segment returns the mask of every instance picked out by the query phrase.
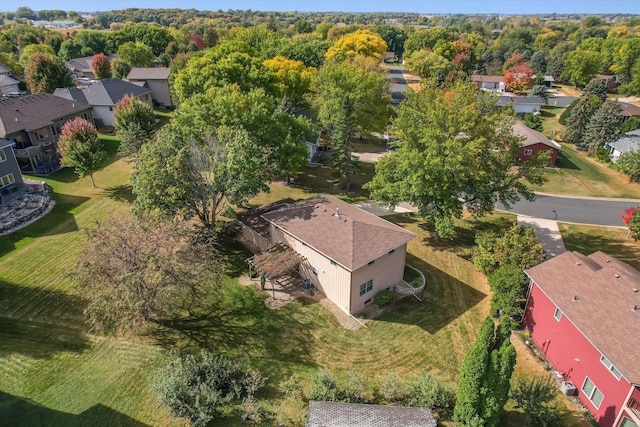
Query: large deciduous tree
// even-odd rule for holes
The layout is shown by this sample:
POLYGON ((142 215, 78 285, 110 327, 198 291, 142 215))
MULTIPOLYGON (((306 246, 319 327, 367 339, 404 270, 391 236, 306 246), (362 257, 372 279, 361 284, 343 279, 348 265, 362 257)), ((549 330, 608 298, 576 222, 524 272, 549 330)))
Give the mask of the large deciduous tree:
POLYGON ((274 74, 279 97, 284 97, 289 105, 298 106, 303 103, 305 95, 309 92, 311 83, 314 75, 316 71, 315 68, 307 68, 303 62, 288 59, 281 56, 277 56, 263 62, 264 66, 268 68, 274 74))
POLYGON ((73 80, 69 74, 64 62, 60 58, 45 54, 40 53, 32 55, 24 70, 26 78, 27 85, 31 93, 41 93, 39 92, 53 93, 56 88, 70 87, 73 86, 73 80))
POLYGON ((153 51, 150 47, 143 43, 139 42, 128 42, 121 45, 118 49, 119 58, 134 67, 151 67, 155 58, 153 51))
POLYGON ((329 63, 320 69, 312 86, 314 94, 312 101, 314 107, 318 114, 318 119, 323 128, 332 134, 332 142, 334 146, 334 154, 341 177, 345 179, 345 187, 349 190, 353 170, 351 141, 357 134, 368 135, 374 132, 384 132, 390 113, 390 98, 387 92, 387 81, 380 75, 366 71, 353 64, 347 64, 329 63))
POLYGON ((405 61, 406 66, 410 71, 423 78, 435 78, 442 82, 446 76, 453 68, 453 62, 434 52, 426 50, 420 50, 412 53, 405 61))
POLYGON ((201 299, 215 291, 220 283, 220 266, 212 243, 195 237, 185 223, 156 221, 148 218, 135 219, 128 215, 111 218, 88 232, 88 244, 81 255, 74 278, 79 289, 88 300, 85 314, 92 329, 103 332, 122 331, 142 331, 151 324, 173 319, 181 315, 189 301, 201 299))
POLYGON ((110 61, 107 56, 102 53, 99 53, 93 56, 92 63, 92 67, 94 71, 95 77, 98 79, 106 79, 111 78, 112 74, 110 61))
POLYGON ((511 330, 510 319, 505 316, 501 320, 496 330, 493 321, 490 317, 486 318, 481 327, 475 344, 467 353, 461 368, 454 410, 454 418, 458 425, 474 427, 481 426, 494 427, 499 426, 504 408, 509 396, 511 376, 516 362, 516 351, 510 341, 511 330))
POLYGON ((388 48, 387 43, 379 35, 367 30, 359 30, 352 33, 344 35, 333 45, 327 50, 326 58, 340 62, 345 60, 350 57, 363 56, 372 57, 380 61, 388 48))
POLYGON ((516 91, 526 91, 532 88, 534 82, 533 73, 526 62, 515 65, 507 70, 504 77, 504 81, 506 88, 516 91))
POLYGON ((298 167, 305 162, 307 152, 302 140, 308 130, 308 122, 295 118, 278 108, 278 104, 261 90, 254 91, 244 94, 233 86, 209 91, 205 94, 195 96, 181 106, 170 125, 165 126, 158 135, 155 142, 144 145, 136 164, 132 180, 133 190, 137 197, 133 207, 140 211, 157 211, 167 216, 197 217, 206 227, 212 227, 226 200, 239 206, 261 191, 268 191, 267 183, 274 177, 285 170, 291 174, 295 163, 298 167))
POLYGON ((600 70, 602 65, 602 59, 600 53, 589 50, 576 49, 566 54, 564 61, 564 68, 562 76, 577 87, 578 85, 583 86, 587 84, 600 70))
POLYGON ((88 175, 91 180, 92 186, 96 187, 93 174, 101 165, 106 155, 103 143, 98 137, 95 126, 81 117, 78 117, 65 123, 61 130, 61 134, 58 143, 58 150, 62 158, 62 164, 68 167, 72 167, 78 176, 82 178, 88 175))
POLYGON ((449 87, 440 89, 432 85, 427 85, 417 92, 410 92, 398 110, 398 116, 393 123, 400 147, 396 152, 380 160, 376 166, 376 174, 368 185, 373 199, 393 205, 405 200, 417 207, 424 218, 434 222, 438 236, 450 238, 454 236, 453 217, 461 217, 464 207, 475 215, 482 215, 493 210, 497 200, 509 206, 523 196, 529 200, 533 200, 533 193, 522 180, 526 178, 532 183, 544 182, 543 169, 549 160, 543 156, 535 157, 514 169, 520 147, 520 138, 513 133, 513 120, 512 113, 497 106, 495 98, 488 94, 479 95, 471 83, 455 82, 449 87))
POLYGON ((121 139, 121 143, 118 152, 121 156, 136 157, 143 144, 150 140, 155 132, 156 120, 153 111, 149 105, 132 96, 125 96, 115 105, 115 128, 117 133, 121 139))

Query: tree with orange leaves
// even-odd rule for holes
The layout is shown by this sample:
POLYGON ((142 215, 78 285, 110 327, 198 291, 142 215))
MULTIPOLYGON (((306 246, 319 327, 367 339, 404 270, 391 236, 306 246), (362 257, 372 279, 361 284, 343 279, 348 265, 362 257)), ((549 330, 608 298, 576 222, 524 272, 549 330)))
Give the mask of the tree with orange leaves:
POLYGON ((532 88, 534 83, 533 72, 526 62, 511 67, 504 76, 504 81, 506 88, 516 91, 526 91, 532 88))

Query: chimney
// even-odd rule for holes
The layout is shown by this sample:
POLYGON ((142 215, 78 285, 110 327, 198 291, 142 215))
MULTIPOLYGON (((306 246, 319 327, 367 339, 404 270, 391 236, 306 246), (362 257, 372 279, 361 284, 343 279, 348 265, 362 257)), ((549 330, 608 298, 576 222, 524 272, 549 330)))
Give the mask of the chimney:
POLYGON ((335 214, 336 218, 340 219, 340 215, 339 208, 336 208, 336 212, 335 214))

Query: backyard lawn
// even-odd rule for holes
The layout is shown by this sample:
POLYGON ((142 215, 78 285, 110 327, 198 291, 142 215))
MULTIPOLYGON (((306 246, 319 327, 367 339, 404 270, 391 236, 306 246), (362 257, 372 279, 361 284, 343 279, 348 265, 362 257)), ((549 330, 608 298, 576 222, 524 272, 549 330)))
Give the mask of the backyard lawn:
MULTIPOLYGON (((167 347, 191 348, 204 347, 242 356, 269 378, 266 389, 259 396, 269 409, 278 402, 277 383, 295 372, 306 382, 321 366, 342 375, 354 368, 372 380, 391 371, 408 377, 424 371, 439 377, 454 388, 463 357, 476 336, 478 326, 489 311, 489 291, 485 276, 475 271, 469 258, 476 230, 509 226, 514 216, 494 215, 479 221, 470 219, 458 222, 458 238, 453 241, 438 240, 417 216, 391 216, 391 220, 419 235, 409 243, 407 262, 423 271, 428 282, 421 302, 408 296, 358 332, 344 330, 323 306, 308 300, 298 300, 277 311, 265 308, 262 295, 250 288, 237 285, 235 278, 242 272, 244 253, 232 245, 226 246, 223 255, 230 261, 229 278, 224 296, 203 306, 202 317, 196 321, 176 322, 170 329, 160 330, 143 337, 99 336, 89 333, 82 319, 84 303, 68 277, 84 244, 84 230, 95 226, 96 221, 125 212, 133 198, 127 181, 133 164, 114 157, 95 177, 98 188, 92 188, 88 179, 78 180, 67 168, 45 179, 54 189, 55 208, 45 218, 14 234, 0 238, 0 412, 9 425, 39 425, 45 420, 52 425, 85 425, 164 426, 183 425, 158 406, 157 398, 150 388, 157 367, 163 363, 167 347)), ((274 182, 271 193, 253 198, 251 204, 262 204, 284 197, 305 198, 319 191, 342 193, 326 180, 332 176, 330 167, 307 168, 292 187, 274 182)), ((341 196, 348 199, 366 196, 359 188, 372 172, 371 166, 365 166, 353 192, 341 196)), ((509 412, 509 425, 518 425, 518 411, 509 412)), ((224 425, 243 425, 237 417, 225 419, 224 425)), ((109 150, 113 154, 117 140, 108 138, 109 150)), ((530 372, 519 363, 517 372, 530 372)))

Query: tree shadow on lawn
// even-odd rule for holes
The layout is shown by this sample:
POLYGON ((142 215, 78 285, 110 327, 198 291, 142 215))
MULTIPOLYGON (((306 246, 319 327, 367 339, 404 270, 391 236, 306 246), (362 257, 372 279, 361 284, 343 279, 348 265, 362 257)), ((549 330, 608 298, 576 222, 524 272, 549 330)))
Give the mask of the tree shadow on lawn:
POLYGON ((73 232, 79 229, 74 216, 70 211, 90 199, 86 197, 72 195, 53 193, 52 197, 56 204, 50 212, 31 224, 6 236, 0 237, 0 257, 4 256, 16 248, 16 244, 24 239, 32 239, 44 236, 48 236, 73 232))
POLYGON ((85 304, 80 298, 54 290, 25 287, 4 281, 0 281, 0 351, 5 354, 21 354, 34 358, 47 358, 58 352, 82 352, 90 347, 90 343, 84 330, 83 311, 85 304))
POLYGON ((105 425, 127 427, 145 427, 145 424, 101 404, 95 405, 79 414, 72 414, 45 407, 29 399, 8 394, 0 391, 0 412, 2 416, 0 425, 13 426, 25 425, 36 426, 70 426, 105 425))
POLYGON ((415 324, 433 335, 483 300, 487 295, 479 291, 439 269, 410 254, 407 254, 407 263, 417 268, 424 273, 426 280, 426 285, 424 290, 419 296, 422 301, 409 297, 403 298, 391 309, 375 320, 407 324, 415 324))
POLYGON ((183 317, 163 321, 149 334, 161 345, 168 348, 177 347, 183 349, 205 348, 248 357, 268 367, 271 372, 279 365, 296 363, 307 367, 316 365, 310 353, 313 338, 308 331, 314 321, 304 314, 309 312, 305 307, 315 302, 304 299, 289 303, 282 309, 270 309, 265 306, 264 301, 265 296, 251 287, 227 284, 220 294, 203 303, 183 317))
POLYGON ((134 201, 136 197, 132 191, 132 186, 129 184, 122 184, 109 187, 105 188, 102 193, 107 197, 115 201, 122 202, 126 202, 131 205, 134 201))

